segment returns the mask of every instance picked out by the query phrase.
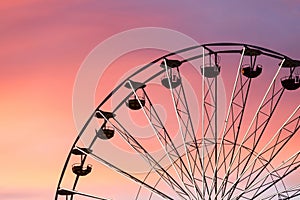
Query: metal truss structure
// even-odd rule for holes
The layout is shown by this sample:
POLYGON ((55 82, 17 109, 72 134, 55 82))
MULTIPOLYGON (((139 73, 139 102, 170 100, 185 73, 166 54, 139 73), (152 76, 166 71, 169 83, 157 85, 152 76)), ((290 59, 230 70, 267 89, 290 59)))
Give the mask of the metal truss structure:
POLYGON ((55 196, 55 200, 62 199, 72 200, 77 198, 98 199, 110 199, 109 194, 103 193, 104 198, 78 191, 77 187, 81 178, 92 174, 92 166, 87 163, 91 158, 137 184, 138 188, 133 199, 231 199, 240 200, 257 199, 300 199, 300 181, 294 178, 300 175, 300 148, 296 145, 299 140, 300 114, 299 94, 300 78, 298 73, 299 61, 277 52, 257 46, 240 43, 210 43, 186 48, 163 56, 145 65, 121 82, 96 108, 78 135, 68 155, 59 180, 55 196), (116 137, 122 139, 135 154, 145 162, 149 170, 139 176, 101 154, 102 144, 111 142, 116 137), (148 122, 148 128, 161 148, 161 153, 158 157, 151 149, 144 138, 137 137, 138 133, 133 133, 132 124, 123 121, 121 115, 124 109, 138 113, 148 122), (172 103, 173 126, 167 125, 157 106, 160 102, 154 101, 153 94, 147 86, 158 80, 167 94, 172 103), (188 76, 183 74, 193 65, 201 77, 197 90, 193 89, 194 100, 190 94, 188 76), (70 188, 64 187, 68 170, 72 170, 75 175, 70 188), (111 99, 118 95, 118 104, 112 105, 111 99), (80 156, 80 163, 72 165, 71 161, 80 156), (222 86, 225 82, 225 88, 222 95, 222 86), (231 67, 233 62, 236 62, 235 67, 231 67), (178 127, 174 134, 174 126, 178 127))

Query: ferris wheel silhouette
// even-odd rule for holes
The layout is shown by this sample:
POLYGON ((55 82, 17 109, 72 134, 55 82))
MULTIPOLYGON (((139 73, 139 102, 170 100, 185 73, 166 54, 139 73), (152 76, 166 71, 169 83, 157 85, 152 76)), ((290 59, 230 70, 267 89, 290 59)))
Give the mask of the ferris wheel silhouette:
MULTIPOLYGON (((93 166, 89 163, 91 159, 136 183, 138 189, 130 199, 297 199, 300 195, 300 181, 294 178, 299 177, 300 157, 300 147, 296 146, 299 139, 300 116, 299 93, 300 82, 297 70, 300 65, 300 61, 266 48, 242 43, 210 43, 185 48, 162 56, 140 67, 117 85, 93 111, 75 140, 65 162, 57 187, 55 199, 74 199, 78 198, 95 199, 109 199, 113 197, 101 190, 99 195, 87 193, 76 188, 83 176, 93 176, 93 166), (108 159, 112 157, 119 158, 116 151, 111 151, 104 145, 116 139, 121 140, 144 162, 147 170, 138 175, 121 164, 108 159), (190 94, 189 75, 185 75, 192 63, 197 61, 201 65, 197 67, 199 74, 197 89, 190 94), (64 187, 67 174, 71 171, 75 175, 70 188, 64 187), (142 120, 148 124, 135 130, 136 123, 127 121, 142 120), (143 134, 143 128, 151 131, 153 138, 138 137, 143 134), (124 112, 135 114, 136 118, 124 117, 124 112), (158 107, 161 102, 169 107, 162 111, 158 107), (172 115, 172 122, 166 121, 166 115, 172 115), (83 147, 80 140, 87 137, 83 147), (103 156, 104 147, 109 154, 103 156), (71 162, 78 158, 78 163, 71 162)), ((126 165, 135 165, 135 160, 128 156, 126 165)))

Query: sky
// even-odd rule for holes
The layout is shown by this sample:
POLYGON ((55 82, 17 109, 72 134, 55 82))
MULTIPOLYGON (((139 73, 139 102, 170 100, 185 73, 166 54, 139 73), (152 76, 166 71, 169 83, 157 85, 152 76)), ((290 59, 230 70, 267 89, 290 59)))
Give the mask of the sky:
POLYGON ((261 1, 257 0, 249 1, 232 0, 226 1, 198 1, 194 0, 184 1, 159 0, 147 1, 130 0, 124 1, 94 0, 41 1, 35 0, 0 1, 0 59, 1 63, 0 72, 0 89, 1 93, 0 114, 0 156, 1 160, 0 175, 0 199, 19 200, 53 199, 61 170, 70 148, 77 134, 77 130, 73 117, 73 92, 76 76, 87 55, 99 44, 111 36, 130 29, 148 27, 157 27, 171 29, 185 34, 200 43, 220 42, 220 41, 249 43, 275 50, 296 59, 300 59, 300 21, 300 0, 271 0, 261 1))

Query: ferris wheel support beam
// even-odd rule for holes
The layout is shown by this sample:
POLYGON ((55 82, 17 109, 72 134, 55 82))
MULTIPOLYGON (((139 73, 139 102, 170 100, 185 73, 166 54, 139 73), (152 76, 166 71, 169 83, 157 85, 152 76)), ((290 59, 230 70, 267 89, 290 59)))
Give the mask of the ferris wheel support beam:
POLYGON ((255 194, 251 198, 253 199, 257 197, 265 192, 277 183, 282 180, 293 172, 299 169, 300 167, 300 150, 293 155, 276 168, 274 169, 268 174, 263 177, 262 177, 253 185, 247 188, 240 194, 236 197, 232 198, 234 199, 238 199, 243 195, 252 192, 256 190, 255 194), (280 174, 280 176, 277 175, 280 174))
MULTIPOLYGON (((259 153, 259 156, 265 154, 269 151, 272 151, 269 159, 264 158, 268 161, 267 162, 260 170, 257 174, 252 180, 250 183, 250 177, 249 177, 246 188, 247 187, 248 187, 254 183, 255 181, 267 166, 271 164, 272 160, 279 154, 279 152, 283 150, 283 149, 292 138, 299 131, 300 125, 300 117, 299 115, 292 119, 290 118, 299 110, 300 106, 298 106, 291 116, 290 116, 288 120, 284 125, 263 149, 261 153, 259 153), (275 141, 275 144, 266 150, 264 149, 273 141, 275 141), (295 127, 288 127, 291 123, 295 123, 295 127), (287 136, 284 136, 283 132, 287 134, 287 136), (283 138, 280 137, 283 135, 283 138)), ((257 156, 252 162, 254 165, 257 158, 257 156)), ((253 164, 251 164, 247 166, 251 166, 253 164)))
MULTIPOLYGON (((222 134, 221 139, 220 145, 216 162, 216 168, 214 169, 214 173, 216 173, 220 166, 224 166, 226 171, 226 163, 227 157, 224 157, 222 162, 221 158, 222 152, 224 152, 225 151, 224 147, 224 143, 227 135, 231 128, 233 128, 236 121, 241 121, 242 119, 242 113, 244 112, 244 108, 246 103, 243 92, 245 87, 246 88, 248 87, 244 84, 246 83, 241 80, 241 73, 240 73, 243 60, 245 51, 244 47, 241 52, 241 55, 239 63, 232 93, 228 111, 225 121, 225 122, 222 134), (233 110, 233 106, 235 106, 239 109, 239 114, 237 114, 234 118, 233 110), (242 96, 242 102, 237 102, 238 96, 242 96), (229 124, 229 120, 230 116, 232 119, 231 124, 229 124), (237 88, 240 87, 240 89, 237 88)), ((225 177, 221 182, 219 190, 215 195, 215 200, 216 200, 220 192, 223 185, 225 185, 224 189, 225 188, 228 181, 226 175, 225 177)), ((237 133, 234 134, 235 141, 234 139, 234 146, 236 146, 237 140, 237 133)), ((215 186, 211 186, 211 188, 216 187, 216 184, 215 186)), ((248 93, 248 89, 246 93, 247 95, 248 93)), ((204 66, 204 62, 203 60, 203 64, 204 66)))
MULTIPOLYGON (((272 82, 269 87, 268 91, 267 91, 265 96, 263 102, 262 102, 260 107, 261 107, 263 103, 266 98, 266 97, 272 86, 274 82, 276 77, 277 77, 277 73, 278 74, 280 69, 283 62, 282 62, 272 82)), ((237 156, 240 152, 240 147, 239 147, 237 152, 234 156, 233 160, 232 159, 231 163, 228 170, 227 171, 227 176, 231 173, 230 170, 230 169, 232 166, 233 161, 236 161, 235 160, 237 156)), ((253 119, 251 124, 246 134, 243 139, 242 144, 240 144, 240 146, 243 145, 244 141, 245 143, 247 133, 248 133, 251 126, 252 125, 255 118, 254 116, 254 119, 253 119)), ((273 103, 273 99, 275 95, 274 96, 274 91, 272 91, 273 93, 271 98, 271 102, 273 103)), ((223 195, 225 191, 225 187, 223 190, 223 195)), ((254 115, 257 117, 258 114, 254 115)), ((269 100, 266 102, 270 102, 269 100)), ((259 111, 256 112, 259 113, 259 111)))
POLYGON ((218 128, 217 123, 217 77, 211 79, 210 81, 209 78, 203 78, 206 80, 208 88, 204 87, 205 91, 203 92, 205 93, 203 105, 204 109, 204 116, 202 116, 203 119, 207 118, 207 124, 205 129, 204 130, 204 135, 203 139, 205 144, 203 149, 207 155, 208 160, 206 166, 204 162, 204 168, 205 169, 203 173, 206 174, 206 172, 210 167, 214 171, 210 189, 208 187, 207 189, 209 200, 210 198, 211 200, 213 191, 217 194, 217 170, 214 170, 216 166, 217 158, 218 154, 217 133, 218 128), (213 135, 213 138, 209 138, 208 134, 210 130, 213 135), (208 149, 208 145, 213 145, 213 150, 208 149), (211 100, 208 100, 210 96, 211 100), (212 110, 211 112, 208 110, 212 110), (208 142, 208 144, 205 143, 208 142))
POLYGON ((272 138, 257 155, 256 155, 254 160, 250 163, 244 166, 246 167, 244 171, 242 172, 233 185, 237 184, 240 181, 244 181, 247 177, 248 179, 246 187, 246 188, 250 187, 253 184, 255 184, 255 180, 257 180, 261 174, 271 163, 271 162, 278 154, 287 144, 290 139, 296 134, 300 127, 300 117, 299 115, 293 118, 292 117, 296 114, 299 109, 300 111, 300 106, 298 106, 288 119, 281 127, 272 138), (272 152, 269 159, 263 158, 266 162, 263 166, 259 168, 255 171, 251 171, 251 173, 247 176, 243 178, 243 177, 247 171, 251 169, 256 163, 256 162, 260 156, 262 156, 268 152, 272 152), (249 183, 250 177, 255 174, 256 174, 254 178, 252 178, 252 179, 251 183, 250 181, 249 183), (287 127, 294 122, 294 127, 287 127), (288 134, 287 135, 286 137, 284 133, 288 134), (274 142, 276 144, 271 144, 274 142))
MULTIPOLYGON (((193 184, 192 183, 192 177, 189 172, 187 168, 175 146, 168 132, 164 126, 158 114, 145 90, 143 87, 143 91, 147 100, 149 104, 149 108, 148 109, 146 105, 144 106, 143 106, 139 98, 137 98, 138 101, 142 109, 144 114, 152 128, 159 141, 161 146, 162 146, 166 153, 170 162, 174 169, 182 184, 190 194, 190 198, 196 198, 196 197, 191 190, 195 189, 193 184), (178 163, 174 161, 178 159, 179 159, 179 163, 178 163)), ((133 92, 136 97, 139 97, 138 96, 132 83, 129 79, 128 83, 133 92)))
MULTIPOLYGON (((198 159, 202 161, 201 163, 202 171, 202 187, 203 195, 204 199, 206 195, 206 190, 208 187, 207 180, 206 182, 205 169, 205 155, 204 151, 205 141, 205 137, 204 132, 205 134, 204 127, 204 121, 203 117, 202 118, 201 127, 202 145, 201 158, 202 159, 198 159)), ((202 110, 202 116, 204 116, 204 106, 205 98, 204 100, 205 95, 204 93, 205 81, 203 77, 202 82, 202 88, 201 92, 202 96, 202 106, 201 104, 202 110)), ((204 68, 205 64, 205 49, 203 45, 202 50, 202 65, 204 68)), ((200 156, 198 157, 200 158, 200 156)))
MULTIPOLYGON (((213 181, 213 178, 208 176, 206 176, 206 179, 208 179, 212 181, 213 181)), ((238 188, 237 189, 237 190, 241 191, 239 192, 244 191, 244 189, 238 188)), ((217 176, 218 180, 223 180, 223 178, 222 177, 218 177, 217 176)), ((160 181, 161 177, 158 181, 157 179, 157 183, 154 185, 157 185, 160 181)), ((166 170, 168 171, 170 167, 171 168, 173 166, 169 166, 166 170)), ((230 184, 234 184, 234 182, 228 181, 230 184)), ((147 176, 150 175, 151 171, 147 173, 149 174, 147 176)), ((250 151, 250 149, 246 149, 249 151, 250 151)), ((190 151, 196 150, 194 149, 190 151)), ((201 144, 201 143, 202 142, 198 143, 201 144)), ((147 177, 144 178, 146 179, 147 177)))
MULTIPOLYGON (((230 165, 227 171, 226 175, 230 174, 231 172, 231 168, 233 167, 233 163, 237 158, 240 153, 241 155, 241 146, 246 144, 245 143, 251 139, 253 140, 252 147, 252 152, 250 153, 242 171, 242 173, 253 155, 254 152, 272 116, 283 94, 284 90, 285 89, 281 88, 280 89, 276 91, 275 88, 275 81, 278 75, 285 60, 286 59, 283 59, 273 79, 264 96, 262 101, 259 106, 257 111, 256 111, 255 115, 250 124, 238 148, 238 149, 233 158, 233 162, 230 165), (254 124, 254 130, 250 135, 249 133, 254 124), (268 94, 271 94, 271 97, 267 98, 268 94), (274 100, 277 96, 277 99, 274 104, 274 100), (262 111, 266 107, 267 107, 266 111, 262 111), (263 118, 263 120, 261 123, 261 118, 263 118), (258 130, 262 130, 259 133, 258 130)), ((229 194, 230 192, 230 196, 232 195, 236 186, 236 184, 235 184, 226 192, 225 196, 229 194)))
MULTIPOLYGON (((242 64, 244 56, 242 56, 240 66, 238 70, 237 81, 234 90, 231 102, 232 102, 230 107, 229 110, 229 115, 228 119, 232 122, 230 124, 226 123, 226 126, 224 130, 224 136, 223 138, 225 139, 231 135, 229 134, 233 134, 233 146, 231 150, 227 153, 230 155, 230 160, 228 165, 231 165, 234 161, 234 157, 238 143, 240 134, 241 126, 242 124, 249 93, 252 81, 252 80, 253 79, 249 78, 244 79, 240 68, 242 64)), ((223 196, 226 190, 227 186, 227 181, 232 172, 230 172, 227 177, 226 175, 225 177, 225 181, 222 190, 222 196, 223 196)), ((253 62, 252 56, 250 59, 250 67, 254 67, 255 63, 256 57, 255 57, 253 62)), ((226 166, 226 158, 225 156, 221 165, 225 163, 226 166)), ((241 163, 240 156, 238 158, 238 163, 241 163)), ((243 52, 244 54, 245 50, 244 48, 243 52)), ((223 149, 223 152, 227 150, 223 149)), ((221 147, 224 148, 223 146, 221 147)))
POLYGON ((104 115, 100 112, 103 118, 109 122, 111 126, 113 126, 117 131, 124 141, 128 144, 142 157, 167 184, 183 199, 187 199, 188 195, 185 191, 176 181, 148 152, 122 125, 115 117, 114 121, 121 127, 119 128, 108 120, 104 115))
POLYGON ((167 65, 166 59, 164 59, 165 72, 167 76, 171 95, 172 96, 173 106, 175 111, 178 124, 184 146, 185 154, 189 169, 190 175, 192 178, 192 183, 195 189, 196 195, 197 195, 197 199, 201 199, 205 198, 203 193, 201 192, 198 184, 195 178, 195 173, 198 169, 198 173, 201 174, 201 171, 199 171, 199 167, 197 163, 197 160, 201 162, 200 159, 200 155, 199 148, 197 142, 196 136, 192 122, 188 106, 186 97, 182 83, 182 80, 178 66, 176 68, 178 75, 179 80, 181 80, 179 85, 173 88, 170 75, 169 70, 173 70, 167 65), (196 149, 196 153, 194 158, 189 150, 188 144, 196 149))
POLYGON ((282 191, 278 193, 273 194, 267 197, 262 199, 263 200, 271 200, 275 197, 277 196, 281 199, 283 200, 287 200, 300 196, 300 184, 298 185, 296 185, 288 188, 284 191, 282 191))
MULTIPOLYGON (((203 175, 211 168, 213 172, 213 176, 209 189, 208 184, 203 184, 204 191, 207 191, 208 197, 210 199, 212 198, 213 190, 216 195, 218 187, 217 189, 218 176, 217 171, 218 170, 214 170, 217 165, 218 151, 218 137, 217 139, 218 131, 218 118, 217 114, 218 106, 218 79, 219 68, 217 60, 217 53, 206 47, 203 47, 203 52, 201 57, 203 60, 201 72, 203 76, 202 80, 202 128, 202 139, 203 137, 202 145, 202 149, 203 153, 202 158, 203 170, 203 175), (218 72, 212 76, 206 73, 206 67, 210 69, 214 68, 214 71, 218 72), (209 62, 207 67, 205 61, 205 56, 209 56, 209 62), (208 154, 207 155, 208 160, 206 166, 204 159, 204 154, 208 154), (211 54, 215 56, 215 60, 213 65, 211 58, 211 54), (213 151, 208 147, 209 145, 213 146, 213 151), (205 54, 204 48, 210 52, 205 54), (211 135, 208 134, 211 133, 211 135)), ((207 182, 207 178, 204 176, 203 180, 207 182)))

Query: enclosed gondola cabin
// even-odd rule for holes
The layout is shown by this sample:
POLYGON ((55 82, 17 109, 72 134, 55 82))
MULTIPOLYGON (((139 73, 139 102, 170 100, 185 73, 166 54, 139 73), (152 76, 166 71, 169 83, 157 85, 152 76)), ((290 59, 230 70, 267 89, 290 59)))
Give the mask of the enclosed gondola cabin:
POLYGON ((209 78, 213 78, 217 77, 220 73, 220 67, 221 66, 215 65, 212 66, 211 65, 207 66, 201 67, 201 73, 204 77, 209 78))
POLYGON ((243 66, 241 71, 244 76, 248 78, 255 78, 259 76, 262 72, 262 67, 261 65, 257 65, 254 67, 249 66, 251 65, 245 65, 244 68, 243 66))
POLYGON ((88 164, 90 165, 87 165, 87 167, 85 167, 80 163, 76 163, 72 165, 72 169, 73 173, 79 176, 84 176, 88 175, 91 171, 92 169, 92 165, 88 164))
POLYGON ((171 74, 170 81, 169 83, 169 79, 167 75, 166 77, 166 75, 161 78, 161 82, 163 86, 169 89, 172 88, 176 88, 177 87, 181 84, 181 79, 177 76, 179 75, 174 74, 172 76, 171 74), (171 84, 171 87, 170 86, 171 84))
POLYGON ((290 75, 285 77, 281 78, 281 83, 284 88, 288 90, 295 90, 299 88, 300 86, 300 78, 298 72, 295 76, 293 73, 294 69, 300 67, 300 61, 298 60, 294 60, 287 58, 286 57, 282 64, 282 62, 278 64, 280 66, 281 64, 283 68, 289 68, 290 72, 290 75))
POLYGON ((134 90, 134 92, 128 99, 126 103, 127 107, 132 110, 138 110, 145 106, 146 101, 145 100, 144 87, 145 89, 146 85, 142 83, 138 82, 130 81, 128 81, 125 85, 126 88, 134 90))
POLYGON ((300 84, 299 75, 295 75, 297 76, 290 76, 284 77, 281 79, 281 83, 284 88, 288 90, 295 90, 299 88, 300 86, 300 84))
POLYGON ((101 127, 98 131, 96 129, 96 133, 97 137, 98 137, 103 140, 107 140, 112 138, 114 135, 115 130, 111 127, 107 126, 103 126, 105 127, 101 127))
POLYGON ((143 96, 138 96, 138 98, 134 95, 128 100, 127 105, 131 110, 138 110, 145 106, 145 97, 143 96))
POLYGON ((106 126, 107 122, 110 118, 114 118, 116 115, 111 112, 107 112, 100 110, 98 110, 95 114, 96 117, 100 119, 104 119, 104 121, 101 127, 98 131, 96 130, 95 129, 97 137, 99 137, 101 139, 106 140, 111 139, 114 135, 114 128, 110 127, 111 126, 106 126))
POLYGON ((167 68, 169 75, 165 75, 161 78, 161 82, 163 86, 169 89, 171 88, 175 88, 179 86, 181 84, 181 80, 177 73, 174 70, 173 72, 173 68, 178 68, 182 63, 181 61, 177 60, 173 60, 165 58, 163 58, 165 59, 161 62, 160 67, 164 68, 168 67, 167 68), (169 76, 170 78, 170 83, 169 80, 169 76))
POLYGON ((72 165, 72 169, 73 173, 79 176, 85 176, 90 173, 92 169, 92 165, 89 164, 87 167, 84 167, 84 155, 85 157, 87 153, 88 154, 92 152, 92 150, 88 148, 85 148, 77 147, 72 149, 71 153, 75 155, 79 155, 81 158, 81 163, 76 163, 72 165))

